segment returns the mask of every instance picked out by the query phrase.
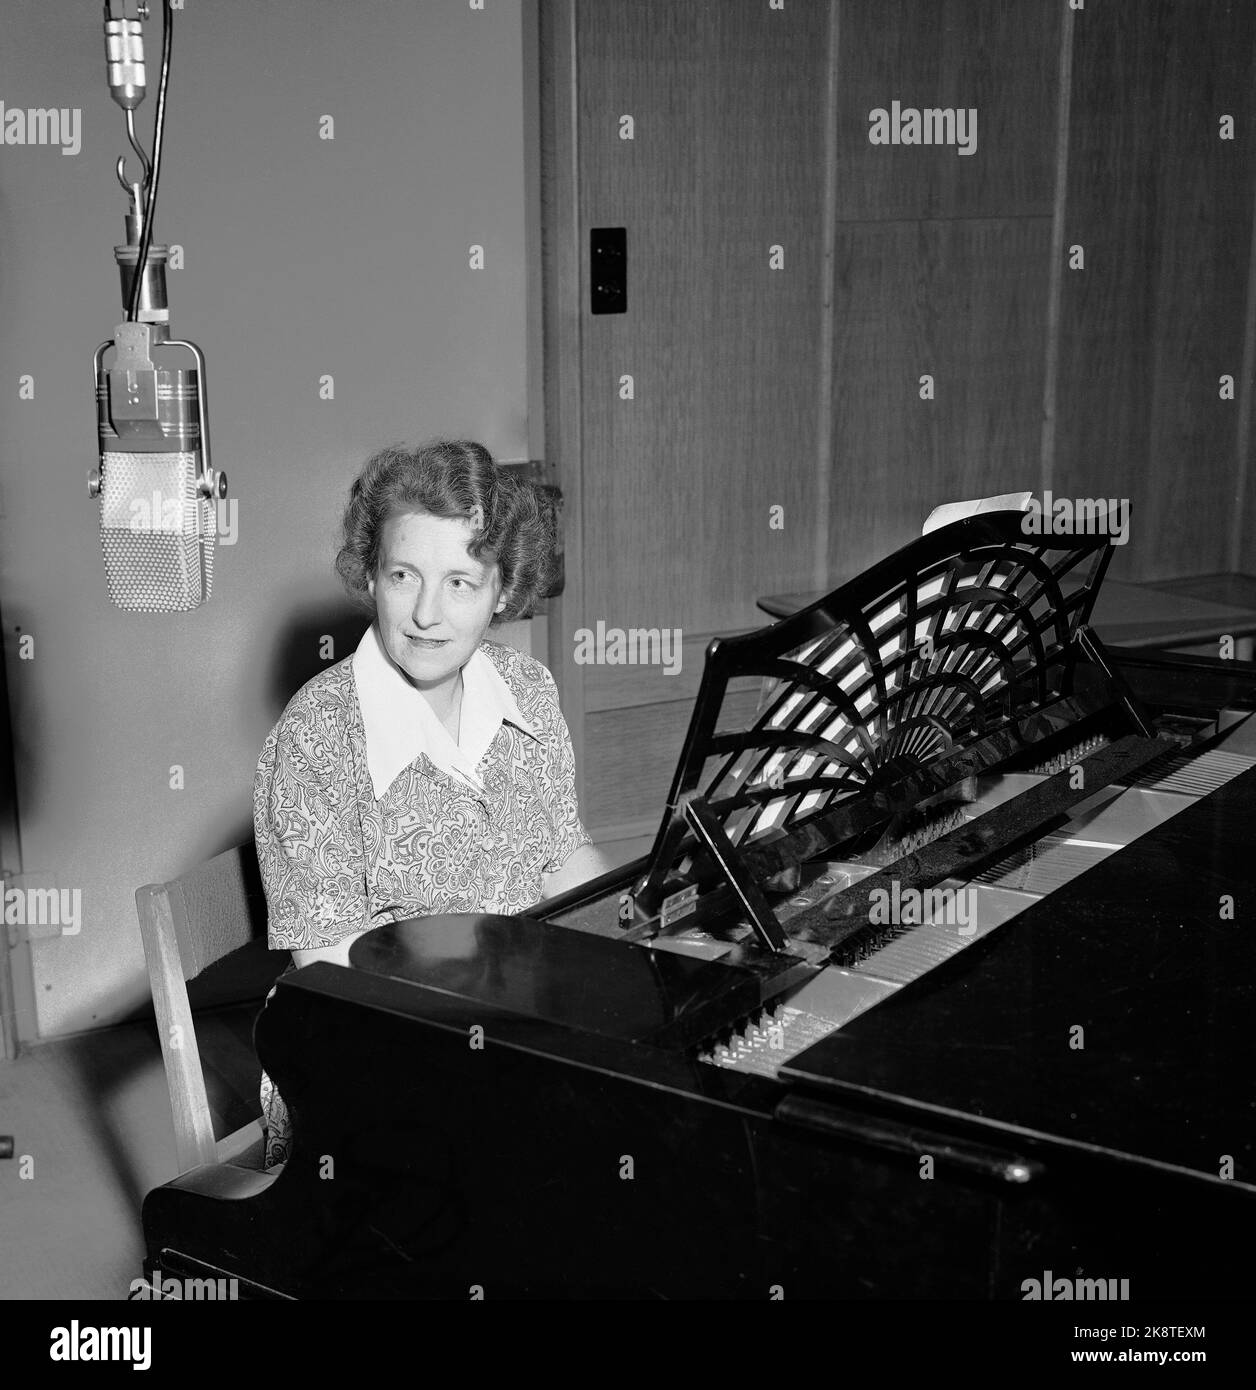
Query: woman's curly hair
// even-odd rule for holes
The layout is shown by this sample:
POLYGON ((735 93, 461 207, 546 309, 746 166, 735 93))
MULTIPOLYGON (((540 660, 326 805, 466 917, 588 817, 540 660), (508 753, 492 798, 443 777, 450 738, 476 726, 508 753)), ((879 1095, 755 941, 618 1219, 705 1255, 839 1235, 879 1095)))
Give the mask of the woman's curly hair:
POLYGON ((411 450, 401 445, 387 446, 371 456, 352 485, 342 524, 343 539, 334 566, 351 597, 371 607, 368 583, 376 575, 382 529, 394 512, 417 511, 440 517, 468 519, 477 530, 467 549, 477 559, 488 556, 499 565, 506 605, 493 622, 506 622, 529 616, 540 599, 554 590, 558 571, 557 524, 554 503, 542 488, 497 466, 486 448, 475 442, 438 440, 411 450))

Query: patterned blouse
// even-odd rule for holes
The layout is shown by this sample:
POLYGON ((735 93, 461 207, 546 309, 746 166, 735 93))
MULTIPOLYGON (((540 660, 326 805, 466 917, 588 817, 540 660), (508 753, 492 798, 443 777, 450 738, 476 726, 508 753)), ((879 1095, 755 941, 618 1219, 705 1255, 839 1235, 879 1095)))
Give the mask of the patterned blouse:
MULTIPOLYGON (((491 692, 494 671, 506 685, 500 707, 518 714, 504 714, 469 780, 422 751, 376 794, 380 746, 393 731, 380 726, 377 692, 358 688, 364 678, 361 657, 375 637, 370 629, 356 657, 349 657, 316 676, 295 695, 266 741, 257 766, 253 798, 255 841, 269 912, 269 944, 272 949, 319 949, 368 927, 428 914, 477 911, 507 913, 524 912, 541 898, 544 873, 555 872, 589 837, 579 819, 571 742, 552 677, 538 662, 510 648, 485 640, 472 658, 487 657, 492 669, 481 674, 477 688, 491 692), (377 723, 369 762, 361 694, 377 723)), ((283 1100, 263 1072, 262 1095, 268 1168, 288 1157, 290 1125, 283 1100)), ((464 671, 464 738, 470 712, 485 729, 483 709, 468 711, 470 661, 464 671)))

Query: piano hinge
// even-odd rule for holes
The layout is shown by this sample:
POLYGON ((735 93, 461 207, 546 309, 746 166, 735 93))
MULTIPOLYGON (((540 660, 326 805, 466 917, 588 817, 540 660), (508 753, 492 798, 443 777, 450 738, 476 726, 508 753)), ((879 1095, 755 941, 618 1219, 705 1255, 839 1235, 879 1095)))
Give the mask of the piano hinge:
POLYGON ((789 951, 789 942, 773 910, 760 889, 745 867, 721 824, 709 807, 701 793, 692 792, 682 795, 680 809, 694 834, 710 855, 735 894, 747 916, 761 945, 767 950, 779 953, 789 951))
POLYGON ((1083 625, 1076 630, 1075 639, 1083 654, 1101 670, 1135 728, 1145 738, 1155 738, 1157 731, 1148 714, 1125 680, 1115 668, 1104 645, 1095 632, 1089 626, 1083 625))

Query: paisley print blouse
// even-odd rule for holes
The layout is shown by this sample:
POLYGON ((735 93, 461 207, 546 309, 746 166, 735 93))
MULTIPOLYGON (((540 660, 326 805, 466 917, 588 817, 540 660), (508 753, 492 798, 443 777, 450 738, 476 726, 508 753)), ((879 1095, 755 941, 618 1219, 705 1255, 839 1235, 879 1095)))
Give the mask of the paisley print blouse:
MULTIPOLYGON (((377 798, 368 767, 365 731, 351 656, 314 677, 293 698, 265 742, 256 771, 253 800, 255 839, 269 913, 269 944, 272 949, 320 949, 364 928, 426 914, 478 911, 509 913, 525 911, 541 898, 543 873, 556 871, 589 837, 579 819, 571 742, 552 676, 538 661, 489 640, 479 646, 511 692, 527 729, 504 718, 475 769, 480 786, 442 769, 421 752, 377 798)), ((266 1167, 286 1160, 290 1131, 286 1108, 270 1080, 263 1074, 262 1101, 267 1128, 266 1167)))

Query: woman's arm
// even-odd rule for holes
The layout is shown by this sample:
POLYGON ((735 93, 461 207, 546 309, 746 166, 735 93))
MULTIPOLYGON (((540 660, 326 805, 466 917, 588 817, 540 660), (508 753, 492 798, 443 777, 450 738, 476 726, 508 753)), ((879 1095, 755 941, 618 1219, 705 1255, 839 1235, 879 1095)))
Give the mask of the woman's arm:
POLYGON ((291 953, 296 968, 301 968, 319 961, 324 961, 349 967, 349 950, 353 942, 366 933, 366 927, 339 940, 331 946, 315 949, 293 949, 291 953))
POLYGON ((254 783, 254 839, 268 907, 270 949, 290 951, 297 968, 322 959, 347 966, 350 944, 368 928, 369 911, 362 832, 355 797, 355 768, 344 726, 343 702, 334 691, 307 688, 294 700, 268 738, 260 756, 254 783))
POLYGON ((614 868, 612 861, 592 843, 586 843, 575 850, 555 872, 543 874, 542 901, 572 889, 614 868))
POLYGON ((557 687, 550 672, 538 663, 534 666, 548 699, 537 713, 544 727, 548 752, 545 780, 553 795, 548 809, 555 827, 550 859, 543 869, 541 901, 557 896, 615 868, 611 860, 591 843, 579 815, 574 756, 569 730, 561 710, 557 687))

